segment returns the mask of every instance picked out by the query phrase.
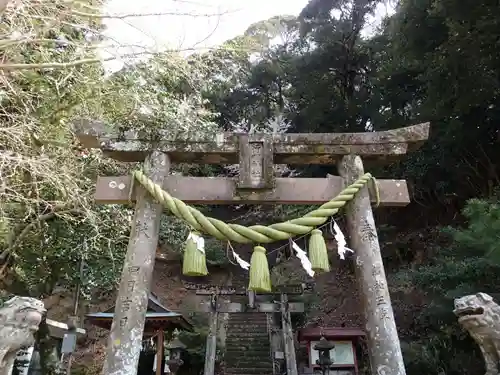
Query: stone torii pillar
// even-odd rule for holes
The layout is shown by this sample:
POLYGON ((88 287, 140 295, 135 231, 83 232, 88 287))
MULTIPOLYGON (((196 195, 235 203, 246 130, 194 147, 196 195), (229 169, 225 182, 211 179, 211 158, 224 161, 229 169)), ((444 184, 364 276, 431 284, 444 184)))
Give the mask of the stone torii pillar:
MULTIPOLYGON (((242 135, 225 133, 203 141, 157 139, 153 142, 132 132, 125 134, 105 133, 103 123, 83 121, 77 125, 76 132, 83 146, 89 148, 99 148, 107 155, 117 160, 131 162, 146 162, 146 169, 152 179, 175 197, 191 204, 322 204, 333 198, 347 185, 363 173, 362 157, 367 164, 373 162, 390 162, 419 147, 428 137, 429 127, 428 123, 382 132, 325 134, 242 135), (211 178, 168 176, 169 163, 218 164, 240 164, 239 178, 211 178), (275 178, 273 174, 273 162, 277 164, 306 165, 313 164, 334 165, 339 163, 340 176, 324 178, 275 178)), ((132 176, 98 177, 95 198, 98 204, 124 204, 136 199, 136 216, 121 280, 111 338, 108 345, 108 356, 104 374, 122 375, 135 373, 138 360, 147 299, 154 262, 154 251, 157 242, 160 208, 148 198, 139 186, 131 195, 132 176)), ((356 251, 356 273, 360 288, 365 315, 372 373, 379 375, 405 375, 405 371, 374 222, 366 186, 348 206, 347 217, 352 248, 356 251)), ((378 180, 381 206, 405 206, 410 202, 406 180, 378 180)))
MULTIPOLYGON (((162 207, 150 197, 146 191, 138 189, 135 211, 128 247, 123 267, 113 321, 109 337, 107 354, 103 369, 103 374, 122 375, 136 373, 138 364, 148 303, 148 297, 154 269, 156 251, 158 240, 162 207)), ((145 171, 154 182, 162 185, 169 172, 170 162, 167 154, 155 151, 147 157, 144 166, 145 171)))
MULTIPOLYGON (((347 224, 350 241, 350 247, 355 250, 355 267, 356 277, 362 300, 366 324, 365 328, 369 342, 368 348, 370 353, 372 374, 383 375, 387 374, 394 375, 405 375, 405 369, 385 273, 368 190, 365 186, 346 207, 347 224)), ((339 164, 339 174, 345 178, 346 184, 351 184, 360 176, 364 174, 363 164, 360 157, 348 155, 344 157, 339 164)))

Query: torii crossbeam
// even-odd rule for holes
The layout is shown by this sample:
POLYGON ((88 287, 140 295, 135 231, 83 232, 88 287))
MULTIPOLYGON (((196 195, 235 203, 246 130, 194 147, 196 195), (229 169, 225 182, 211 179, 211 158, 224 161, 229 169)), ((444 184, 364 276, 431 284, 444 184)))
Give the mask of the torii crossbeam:
MULTIPOLYGON (((151 141, 137 133, 113 134, 100 122, 82 121, 75 125, 78 138, 85 148, 101 148, 106 155, 117 160, 131 162, 144 162, 145 172, 152 181, 161 186, 173 196, 188 203, 208 204, 261 203, 282 204, 321 204, 327 202, 364 173, 362 158, 366 164, 391 162, 416 149, 428 139, 429 123, 380 132, 329 134, 219 134, 207 140, 169 140, 160 136, 151 141), (182 162, 200 164, 239 164, 239 177, 234 179, 169 176, 170 164, 182 162), (314 179, 274 177, 273 164, 307 165, 311 164, 338 165, 340 175, 314 179)), ((149 290, 153 271, 161 211, 161 207, 152 201, 144 189, 133 188, 130 176, 98 177, 95 199, 100 204, 118 204, 136 201, 136 212, 122 276, 103 374, 121 375, 137 366, 149 290)), ((347 222, 350 235, 350 247, 355 249, 355 268, 363 301, 372 370, 373 374, 404 375, 405 371, 368 191, 365 186, 346 207, 347 222)), ((381 206, 406 206, 410 201, 405 180, 378 180, 381 206)), ((298 374, 293 353, 285 353, 290 360, 291 375, 298 374)), ((212 375, 213 369, 207 369, 205 375, 212 375)))

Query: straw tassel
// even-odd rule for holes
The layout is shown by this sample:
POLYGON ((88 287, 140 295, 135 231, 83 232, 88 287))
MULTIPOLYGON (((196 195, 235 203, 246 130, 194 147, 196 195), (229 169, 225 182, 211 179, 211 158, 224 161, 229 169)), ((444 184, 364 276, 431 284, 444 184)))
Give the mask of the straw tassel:
POLYGON ((250 266, 250 277, 248 289, 257 292, 271 292, 271 286, 270 273, 266 253, 266 249, 260 246, 256 246, 251 257, 250 266))
POLYGON ((329 272, 330 269, 327 250, 325 241, 323 237, 322 231, 318 229, 313 229, 311 233, 309 241, 309 258, 311 262, 312 268, 315 272, 329 272))
POLYGON ((191 232, 187 239, 186 244, 183 261, 183 274, 187 276, 204 276, 208 275, 208 271, 206 263, 206 257, 204 249, 204 240, 199 234, 195 232, 191 232))

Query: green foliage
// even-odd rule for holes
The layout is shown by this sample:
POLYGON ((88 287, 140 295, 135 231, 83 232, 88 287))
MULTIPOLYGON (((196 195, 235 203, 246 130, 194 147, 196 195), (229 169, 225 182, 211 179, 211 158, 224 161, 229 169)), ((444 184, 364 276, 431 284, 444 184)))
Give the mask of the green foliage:
POLYGON ((99 93, 100 101, 98 105, 90 107, 84 115, 88 117, 108 120, 112 124, 119 124, 118 130, 124 132, 130 130, 136 131, 149 138, 163 137, 167 139, 187 139, 210 138, 217 129, 217 125, 213 121, 214 114, 205 109, 201 92, 203 86, 201 65, 194 63, 190 63, 176 54, 159 54, 152 57, 145 62, 136 64, 129 68, 115 73, 106 81, 99 93))
POLYGON ((2 277, 3 286, 15 292, 45 297, 58 284, 71 288, 79 278, 79 260, 85 253, 87 265, 92 269, 83 281, 83 290, 87 292, 98 284, 108 287, 114 284, 115 270, 121 266, 103 267, 112 263, 110 257, 119 262, 123 254, 123 239, 127 235, 129 218, 126 210, 120 211, 113 207, 103 208, 94 207, 91 190, 99 173, 118 172, 124 169, 109 160, 102 159, 100 152, 84 152, 76 145, 71 127, 73 119, 95 104, 96 94, 103 81, 101 65, 85 64, 78 61, 95 57, 95 46, 102 28, 97 18, 78 16, 77 7, 92 8, 100 3, 95 1, 80 2, 78 6, 59 1, 25 2, 19 8, 13 7, 6 12, 0 27, 1 35, 10 37, 0 42, 5 63, 32 64, 20 67, 3 76, 0 99, 2 126, 0 131, 2 188, 0 196, 0 209, 2 260, 11 266, 8 277, 2 277), (44 65, 70 61, 76 64, 66 69, 41 69, 44 65), (88 246, 83 250, 84 238, 88 246))
MULTIPOLYGON (((192 374, 198 374, 203 371, 205 360, 206 342, 209 331, 209 315, 205 313, 190 313, 189 318, 194 327, 194 332, 183 331, 179 333, 179 339, 186 345, 189 356, 187 366, 189 369, 187 373, 192 374)), ((217 342, 216 363, 220 360, 221 354, 221 349, 220 342, 217 342)))
POLYGON ((219 266, 224 266, 229 264, 229 260, 227 254, 227 243, 217 240, 213 238, 208 238, 205 242, 205 250, 207 262, 208 265, 219 266))
MULTIPOLYGON (((160 224, 160 240, 166 242, 169 248, 179 254, 183 253, 185 246, 186 240, 189 234, 190 230, 189 226, 185 222, 170 215, 163 215, 160 224)), ((205 241, 205 251, 207 263, 209 265, 222 266, 228 264, 228 259, 226 253, 227 244, 212 237, 204 237, 205 241)))
POLYGON ((479 372, 482 371, 482 363, 481 356, 472 339, 463 333, 456 332, 450 332, 450 330, 445 330, 439 335, 432 335, 423 339, 416 339, 410 343, 402 343, 402 347, 408 374, 418 374, 420 373, 442 375, 440 374, 463 374, 464 369, 475 369, 479 372))
POLYGON ((500 230, 500 201, 495 197, 488 200, 480 199, 470 199, 462 212, 465 217, 468 221, 468 227, 464 229, 448 228, 448 232, 452 235, 457 245, 458 250, 462 253, 468 254, 472 253, 489 261, 493 264, 500 264, 500 246, 498 234, 500 230))
POLYGON ((95 208, 94 214, 116 218, 99 224, 76 220, 70 223, 60 219, 42 223, 36 233, 30 233, 29 241, 24 242, 23 249, 17 256, 15 269, 17 277, 14 283, 13 288, 19 287, 16 293, 38 296, 49 296, 56 286, 63 285, 69 289, 74 288, 79 282, 84 297, 90 298, 90 293, 98 288, 105 290, 113 289, 116 284, 117 277, 121 272, 124 253, 128 239, 128 230, 119 224, 127 220, 127 212, 118 207, 107 206, 95 208), (80 276, 79 268, 82 261, 84 262, 83 274, 80 276))
POLYGON ((292 302, 300 302, 304 304, 304 312, 299 314, 291 314, 291 321, 293 330, 296 331, 306 326, 306 325, 315 315, 321 307, 321 300, 319 295, 315 293, 309 293, 301 295, 295 296, 290 296, 289 301, 292 302))
MULTIPOLYGON (((56 286, 71 289, 80 281, 86 298, 97 289, 103 291, 114 288, 124 255, 132 217, 129 208, 122 206, 95 207, 93 200, 93 191, 97 176, 127 174, 134 165, 124 165, 106 158, 98 151, 81 150, 72 130, 72 121, 81 117, 103 120, 119 131, 135 130, 154 138, 160 134, 181 138, 210 137, 217 126, 212 120, 213 114, 205 108, 201 94, 203 64, 190 62, 173 53, 156 55, 149 59, 107 77, 96 56, 97 43, 104 40, 99 1, 68 2, 62 1, 35 1, 27 0, 8 9, 2 16, 0 48, 2 52, 2 72, 10 64, 21 64, 3 75, 0 91, 0 116, 2 120, 0 163, 1 184, 0 189, 0 240, 2 255, 0 260, 8 266, 8 275, 1 274, 2 286, 13 292, 46 297, 56 286), (79 261, 85 257, 84 276, 79 276, 79 261), (54 66, 59 63, 68 63, 68 66, 54 66)), ((182 230, 165 233, 179 243, 182 230)), ((193 167, 181 166, 180 170, 189 171, 193 167)), ((167 227, 179 228, 178 223, 167 227)))
POLYGON ((432 292, 453 298, 464 293, 469 293, 479 288, 488 293, 495 293, 499 280, 498 275, 500 270, 499 247, 497 239, 497 234, 500 227, 500 206, 496 197, 488 200, 470 199, 462 212, 468 223, 467 228, 458 228, 448 227, 442 230, 453 238, 453 244, 448 248, 441 248, 432 262, 408 273, 404 272, 400 280, 405 278, 414 284, 432 292))
POLYGON ((183 251, 186 240, 189 233, 189 226, 187 225, 181 220, 171 215, 162 215, 160 223, 160 237, 161 241, 166 241, 175 251, 179 253, 183 251))
POLYGON ((444 232, 450 235, 453 241, 451 246, 438 252, 432 263, 413 270, 404 270, 394 277, 400 287, 404 285, 423 290, 432 298, 428 306, 415 317, 415 335, 426 334, 425 340, 417 339, 405 344, 405 356, 408 360, 407 366, 414 371, 424 371, 429 374, 461 374, 463 368, 477 367, 481 363, 477 351, 472 357, 469 353, 473 344, 468 334, 460 329, 452 312, 454 298, 481 291, 494 295, 497 293, 500 280, 500 265, 498 254, 497 232, 500 225, 500 206, 497 197, 488 200, 470 199, 462 212, 469 224, 464 228, 445 228, 444 232))

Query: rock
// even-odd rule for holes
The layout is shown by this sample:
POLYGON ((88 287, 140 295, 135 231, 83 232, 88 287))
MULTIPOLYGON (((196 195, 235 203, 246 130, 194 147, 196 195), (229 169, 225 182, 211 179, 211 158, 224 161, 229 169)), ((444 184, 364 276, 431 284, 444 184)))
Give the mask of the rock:
POLYGON ((0 310, 0 375, 10 375, 17 354, 20 349, 24 347, 30 347, 35 343, 34 334, 38 329, 46 310, 42 301, 34 298, 16 296, 7 301, 0 310))
POLYGON ((455 307, 453 311, 458 318, 459 324, 466 329, 479 346, 484 358, 486 369, 486 375, 500 375, 500 306, 494 302, 492 297, 485 293, 478 293, 474 295, 469 295, 455 299, 454 303, 455 307))

